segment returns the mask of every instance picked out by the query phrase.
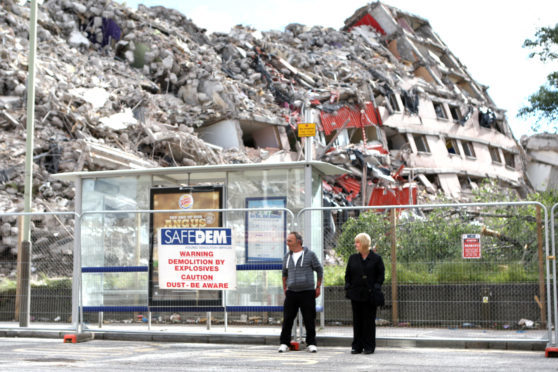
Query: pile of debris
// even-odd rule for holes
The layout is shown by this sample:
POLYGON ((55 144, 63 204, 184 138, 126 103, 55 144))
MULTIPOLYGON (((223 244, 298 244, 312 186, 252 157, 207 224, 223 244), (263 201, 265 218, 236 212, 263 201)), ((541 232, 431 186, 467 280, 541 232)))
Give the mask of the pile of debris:
MULTIPOLYGON (((388 187, 407 190, 396 197, 404 201, 417 201, 417 189, 405 168, 410 162, 404 146, 391 153, 379 130, 384 118, 398 111, 417 116, 419 97, 435 96, 464 101, 469 105, 488 107, 489 125, 503 114, 474 83, 471 90, 456 88, 469 81, 466 75, 458 83, 448 78, 434 88, 428 77, 432 70, 422 62, 410 63, 414 51, 405 45, 393 46, 381 28, 360 24, 367 7, 357 11, 344 30, 289 24, 284 31, 260 32, 249 27, 237 26, 228 34, 208 34, 179 12, 161 7, 131 9, 110 0, 46 0, 39 6, 36 94, 36 125, 33 208, 38 211, 73 210, 73 185, 51 180, 50 174, 71 171, 296 160, 302 158, 303 145, 296 135, 296 124, 307 121, 320 123, 320 131, 314 150, 315 158, 345 167, 349 175, 329 180, 323 185, 330 205, 350 205, 360 196, 359 203, 367 204, 375 197, 373 190, 388 187), (400 92, 403 109, 395 108, 394 91, 400 92), (342 142, 338 134, 350 128, 350 136, 342 142)), ((0 59, 0 212, 23 210, 23 167, 25 154, 26 92, 29 17, 31 12, 26 1, 5 0, 0 10, 0 36, 3 46, 0 59)), ((0 254, 13 251, 14 221, 3 222, 0 254)), ((435 195, 436 187, 424 177, 425 190, 435 195)), ((464 111, 459 120, 462 125, 472 116, 464 111)))

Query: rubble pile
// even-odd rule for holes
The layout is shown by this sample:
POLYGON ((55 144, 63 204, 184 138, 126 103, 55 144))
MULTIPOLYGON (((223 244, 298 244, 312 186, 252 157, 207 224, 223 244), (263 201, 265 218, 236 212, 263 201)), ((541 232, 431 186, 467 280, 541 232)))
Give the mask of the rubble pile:
MULTIPOLYGON (((433 84, 428 77, 438 56, 426 53, 428 60, 416 60, 416 51, 402 41, 395 46, 380 29, 357 23, 371 8, 365 7, 357 11, 344 30, 291 24, 282 31, 261 32, 245 26, 236 26, 228 34, 220 33, 209 35, 185 16, 174 10, 158 7, 131 9, 110 0, 46 0, 39 6, 36 92, 33 208, 38 211, 73 210, 73 186, 50 178, 53 173, 89 170, 293 160, 301 159, 302 145, 295 135, 296 125, 309 118, 320 124, 320 140, 316 141, 315 158, 345 167, 353 176, 328 180, 324 187, 328 204, 349 206, 360 192, 359 179, 365 176, 378 186, 406 183, 400 172, 410 162, 403 147, 388 152, 385 139, 368 137, 365 126, 378 126, 395 111, 394 92, 400 93, 405 115, 417 115, 419 97, 458 101, 470 109, 459 116, 462 125, 471 118, 472 107, 484 106, 487 126, 503 115, 475 85, 467 89, 458 88, 470 80, 456 69, 438 67, 444 77, 433 84), (239 134, 243 141, 238 146, 226 147, 202 139, 202 129, 226 120, 274 127, 282 138, 277 146, 256 146, 247 132, 239 134), (364 146, 351 142, 342 148, 334 145, 338 133, 347 127, 355 128, 364 146)), ((0 9, 0 168, 0 212, 23 211, 23 167, 25 155, 26 92, 29 18, 30 11, 27 2, 4 0, 0 9)), ((3 222, 0 254, 13 254, 14 220, 3 222)), ((425 45, 440 41, 427 30, 413 37, 425 45)), ((425 189, 435 194, 436 186, 425 189)), ((410 26, 399 20, 406 30, 410 26)))
MULTIPOLYGON (((36 84, 36 123, 34 185, 37 189, 49 180, 49 173, 74 171, 159 166, 212 164, 260 160, 253 152, 250 160, 243 151, 221 150, 197 138, 195 128, 225 118, 234 118, 281 124, 286 118, 294 125, 299 118, 301 106, 310 99, 319 101, 318 107, 332 111, 344 101, 364 102, 358 83, 364 81, 357 64, 363 62, 349 60, 346 56, 362 54, 363 50, 355 50, 354 35, 330 29, 290 25, 285 32, 262 33, 239 25, 228 35, 216 34, 211 38, 184 16, 175 11, 161 7, 148 8, 141 6, 136 12, 112 1, 76 1, 50 0, 39 6, 37 75, 36 84)), ((25 117, 29 15, 29 8, 16 1, 7 0, 0 11, 0 32, 3 46, 0 63, 0 128, 4 131, 0 161, 1 192, 0 211, 21 210, 22 173, 25 151, 25 117)), ((51 186, 62 199, 55 203, 46 195, 36 194, 35 206, 46 204, 54 211, 71 207, 72 192, 69 186, 54 182, 51 186)), ((359 48, 369 48, 369 66, 374 65, 373 50, 361 43, 359 48)))

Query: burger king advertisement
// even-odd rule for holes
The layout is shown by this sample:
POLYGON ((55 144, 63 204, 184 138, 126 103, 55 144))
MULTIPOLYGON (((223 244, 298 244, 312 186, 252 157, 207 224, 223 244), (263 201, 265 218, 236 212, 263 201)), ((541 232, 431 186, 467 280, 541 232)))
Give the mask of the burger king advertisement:
POLYGON ((202 291, 169 289, 168 287, 160 287, 159 258, 159 246, 157 237, 162 229, 205 229, 222 227, 221 212, 207 211, 198 211, 196 210, 222 209, 222 188, 211 186, 199 186, 183 188, 151 188, 151 209, 155 211, 160 210, 171 211, 173 212, 152 212, 150 226, 150 268, 149 301, 152 307, 162 304, 169 305, 207 305, 218 304, 220 300, 220 291, 205 291, 200 295, 202 291))

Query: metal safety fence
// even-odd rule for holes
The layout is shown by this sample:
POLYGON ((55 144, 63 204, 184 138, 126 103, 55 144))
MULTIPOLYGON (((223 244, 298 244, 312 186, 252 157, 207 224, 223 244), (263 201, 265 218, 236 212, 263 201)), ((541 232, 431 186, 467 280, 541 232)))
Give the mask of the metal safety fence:
POLYGON ((343 326, 351 324, 351 304, 344 296, 345 263, 351 253, 355 253, 354 237, 364 231, 372 237, 372 249, 382 256, 385 267, 385 281, 382 287, 387 303, 377 311, 377 337, 396 338, 411 338, 508 339, 524 337, 527 332, 534 337, 548 342, 552 340, 552 316, 556 311, 555 274, 550 273, 554 248, 548 245, 547 209, 541 204, 534 202, 514 202, 510 203, 484 203, 328 208, 308 208, 297 213, 297 222, 304 223, 306 214, 321 214, 324 242, 326 282, 325 295, 325 326, 331 333, 352 335, 352 329, 343 326), (338 331, 330 330, 337 325, 338 331))
POLYGON ((88 329, 105 328, 115 324, 131 324, 147 330, 156 330, 173 326, 176 332, 188 332, 215 327, 277 326, 281 321, 282 308, 281 263, 285 250, 284 243, 286 235, 294 223, 294 214, 286 208, 238 208, 234 209, 198 209, 194 211, 176 210, 128 210, 84 212, 81 217, 81 254, 80 258, 82 290, 81 304, 82 318, 88 329), (202 289, 216 281, 219 259, 215 257, 200 257, 183 251, 181 256, 162 256, 161 228, 177 228, 208 229, 222 226, 231 230, 231 246, 235 256, 236 290, 202 289), (162 279, 167 271, 173 271, 175 280, 162 279))
MULTIPOLYGON (((555 215, 558 207, 558 203, 552 206, 550 219, 551 231, 550 233, 551 239, 550 243, 551 245, 550 255, 547 256, 548 261, 547 266, 547 271, 546 273, 549 278, 552 278, 552 285, 553 283, 552 292, 553 297, 554 301, 553 304, 554 334, 554 338, 550 340, 554 347, 558 347, 558 304, 557 281, 556 251, 556 236, 557 232, 556 225, 557 223, 555 215)), ((552 320, 552 314, 551 317, 552 320)))
MULTIPOLYGON (((212 209, 191 211, 161 210, 123 210, 83 212, 81 216, 73 213, 31 213, 31 254, 27 262, 31 267, 30 326, 119 331, 127 329, 162 332, 185 332, 214 329, 231 332, 236 329, 245 334, 265 332, 279 335, 282 318, 281 256, 286 252, 283 239, 288 231, 310 232, 304 241, 322 257, 325 271, 323 294, 318 301, 318 336, 352 336, 351 304, 344 296, 345 259, 354 251, 354 237, 360 232, 367 232, 372 238, 375 251, 382 256, 387 271, 383 287, 387 302, 377 313, 377 338, 412 338, 509 339, 531 333, 535 339, 553 342, 552 330, 556 320, 556 282, 554 222, 550 246, 547 210, 543 205, 533 202, 515 202, 366 207, 309 208, 295 211, 285 208, 212 209), (152 251, 158 240, 153 225, 158 216, 200 215, 213 212, 222 219, 220 225, 232 229, 236 263, 236 290, 213 291, 161 289, 151 271, 160 263, 152 251)), ((17 300, 25 296, 18 292, 17 250, 19 218, 25 213, 0 213, 4 252, 1 259, 0 296, 0 328, 20 327, 17 300)), ((176 227, 187 227, 193 224, 174 222, 176 227)))
POLYGON ((72 281, 74 264, 73 260, 76 214, 69 212, 46 212, 42 213, 0 213, 1 228, 0 263, 0 328, 25 327, 40 328, 48 324, 63 329, 71 329, 76 326, 72 324, 72 281), (24 228, 25 222, 29 225, 27 237, 24 228))

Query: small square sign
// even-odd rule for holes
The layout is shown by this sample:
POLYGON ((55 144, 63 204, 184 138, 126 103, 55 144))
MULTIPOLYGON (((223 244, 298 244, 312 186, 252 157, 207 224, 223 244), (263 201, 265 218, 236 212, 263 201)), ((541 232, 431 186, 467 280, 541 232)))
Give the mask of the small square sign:
POLYGON ((462 234, 462 257, 467 259, 472 258, 481 258, 481 247, 480 234, 462 234))
POLYGON ((316 124, 314 123, 301 123, 297 125, 298 133, 298 137, 314 137, 316 134, 316 124))

